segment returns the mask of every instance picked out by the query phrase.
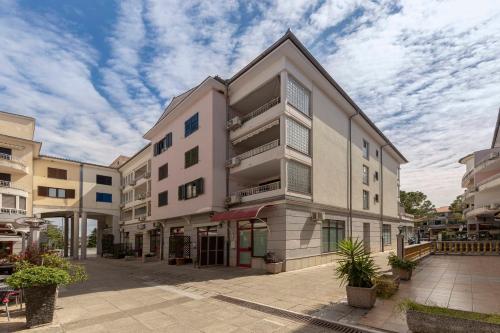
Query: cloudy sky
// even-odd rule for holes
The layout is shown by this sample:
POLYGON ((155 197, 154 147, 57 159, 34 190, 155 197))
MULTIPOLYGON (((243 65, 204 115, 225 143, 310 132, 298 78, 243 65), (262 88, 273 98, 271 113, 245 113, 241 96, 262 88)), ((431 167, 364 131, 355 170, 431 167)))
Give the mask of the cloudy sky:
POLYGON ((428 194, 436 205, 447 205, 460 191, 460 178, 464 169, 456 162, 463 155, 489 146, 500 103, 500 0, 433 1, 340 0, 326 1, 299 0, 265 1, 110 1, 44 0, 20 1, 0 0, 0 110, 37 117, 36 139, 43 141, 43 153, 107 164, 119 154, 132 154, 145 143, 141 136, 156 120, 163 108, 173 96, 194 85, 208 75, 230 76, 291 28, 337 81, 411 161, 402 171, 402 189, 421 190, 428 194))

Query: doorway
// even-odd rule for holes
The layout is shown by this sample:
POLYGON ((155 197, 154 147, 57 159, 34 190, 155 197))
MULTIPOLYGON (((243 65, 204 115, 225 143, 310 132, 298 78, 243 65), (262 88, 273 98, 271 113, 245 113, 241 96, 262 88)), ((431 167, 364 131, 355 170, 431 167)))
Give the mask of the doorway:
POLYGON ((365 253, 370 253, 370 223, 363 223, 363 241, 364 249, 365 253))
POLYGON ((143 251, 143 235, 141 234, 136 234, 135 237, 135 250, 137 254, 138 257, 142 257, 143 251))
POLYGON ((217 231, 217 226, 210 226, 208 227, 199 227, 197 233, 198 231, 198 262, 200 266, 217 265, 224 265, 224 236, 218 236, 217 231))
POLYGON ((237 265, 240 267, 251 267, 252 262, 252 258, 264 258, 267 252, 268 230, 267 222, 264 220, 258 219, 260 220, 240 221, 238 222, 237 245, 237 265))

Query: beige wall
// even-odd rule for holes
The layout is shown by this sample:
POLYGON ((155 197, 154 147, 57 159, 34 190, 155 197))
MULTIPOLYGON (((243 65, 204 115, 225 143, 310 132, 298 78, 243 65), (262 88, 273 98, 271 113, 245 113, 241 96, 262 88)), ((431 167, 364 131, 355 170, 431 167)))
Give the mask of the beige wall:
POLYGON ((83 168, 83 194, 82 198, 83 202, 83 210, 85 211, 119 216, 120 192, 120 176, 118 170, 110 168, 103 167, 85 164, 83 168), (112 203, 96 202, 96 192, 112 194, 112 203), (99 184, 96 183, 96 176, 98 175, 108 176, 112 177, 112 184, 111 186, 99 184))
POLYGON ((0 111, 0 133, 4 135, 23 139, 28 140, 33 140, 34 129, 35 125, 35 121, 33 118, 16 115, 3 112, 0 111))

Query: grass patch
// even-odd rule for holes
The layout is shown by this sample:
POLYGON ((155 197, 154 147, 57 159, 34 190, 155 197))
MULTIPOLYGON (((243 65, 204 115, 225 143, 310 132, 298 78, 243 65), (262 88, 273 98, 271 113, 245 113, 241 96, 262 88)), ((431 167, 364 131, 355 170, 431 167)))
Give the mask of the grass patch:
POLYGON ((404 312, 408 310, 412 310, 430 314, 442 315, 454 318, 474 320, 484 322, 495 324, 500 324, 500 315, 496 314, 489 314, 466 311, 451 309, 443 307, 426 305, 421 304, 415 302, 411 300, 405 300, 399 304, 399 309, 404 312))

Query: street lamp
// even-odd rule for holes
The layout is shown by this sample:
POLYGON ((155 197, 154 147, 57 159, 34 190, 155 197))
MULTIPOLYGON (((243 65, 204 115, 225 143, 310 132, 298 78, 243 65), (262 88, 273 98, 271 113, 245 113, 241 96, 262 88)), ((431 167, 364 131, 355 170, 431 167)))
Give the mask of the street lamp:
POLYGON ((41 218, 35 217, 22 217, 15 220, 15 222, 19 224, 28 226, 29 228, 29 245, 31 246, 35 246, 38 244, 40 235, 40 228, 41 226, 49 223, 48 221, 41 218))

